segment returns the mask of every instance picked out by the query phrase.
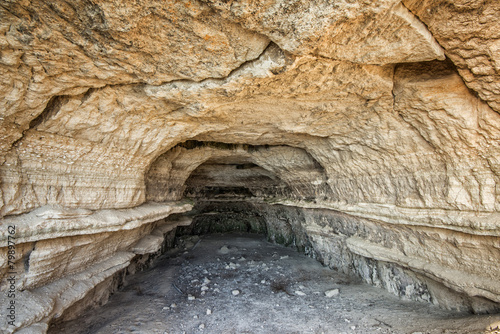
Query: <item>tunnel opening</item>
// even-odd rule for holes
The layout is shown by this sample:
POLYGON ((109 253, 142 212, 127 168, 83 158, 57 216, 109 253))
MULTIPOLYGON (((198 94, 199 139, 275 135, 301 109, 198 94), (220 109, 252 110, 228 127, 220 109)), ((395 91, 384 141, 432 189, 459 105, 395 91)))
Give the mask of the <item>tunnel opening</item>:
MULTIPOLYGON (((404 301, 382 289, 373 287, 354 275, 332 270, 306 252, 310 244, 294 231, 291 217, 287 215, 287 207, 277 210, 275 222, 267 222, 259 207, 252 208, 253 203, 242 201, 225 201, 224 204, 208 201, 198 205, 187 215, 172 215, 171 221, 192 220, 191 224, 178 227, 167 235, 164 254, 157 257, 140 257, 124 272, 113 280, 122 282, 104 306, 89 308, 87 303, 83 316, 81 307, 73 307, 49 327, 49 333, 95 333, 103 334, 135 332, 155 333, 159 330, 168 333, 310 333, 369 333, 380 332, 409 333, 437 330, 478 331, 492 322, 489 316, 472 317, 465 312, 452 312, 424 303, 404 301), (244 218, 242 223, 227 222, 244 218), (251 218, 243 216, 246 211, 251 218)), ((98 291, 91 296, 96 299, 98 291)))
MULTIPOLYGON (((334 210, 314 206, 316 198, 330 196, 324 168, 306 150, 285 146, 257 146, 208 142, 189 141, 178 145, 158 158, 151 166, 146 176, 147 196, 149 200, 188 200, 193 204, 190 212, 169 215, 167 221, 186 221, 190 223, 178 224, 166 237, 162 250, 152 255, 139 255, 119 278, 114 290, 119 297, 112 299, 106 324, 116 323, 131 329, 137 326, 111 308, 124 307, 123 300, 141 299, 140 303, 132 309, 125 307, 129 313, 141 319, 140 326, 153 321, 162 322, 169 333, 198 332, 240 332, 263 333, 288 331, 333 333, 354 331, 362 333, 389 330, 405 332, 411 327, 413 331, 454 328, 450 319, 458 319, 475 330, 480 327, 471 324, 491 321, 487 317, 471 318, 470 313, 486 314, 498 312, 498 305, 485 298, 461 294, 420 272, 372 253, 378 249, 365 247, 375 242, 392 247, 401 247, 411 233, 410 229, 396 230, 386 224, 357 217, 334 210), (153 316, 136 313, 135 309, 147 306, 144 300, 147 296, 162 312, 152 311, 153 316), (215 316, 216 310, 234 317, 215 316), (391 316, 381 315, 380 310, 390 310, 391 316), (295 200, 291 205, 282 198, 295 200), (416 326, 409 327, 407 318, 416 326)), ((71 310, 54 324, 50 333, 69 333, 77 327, 71 310)), ((88 317, 87 328, 96 333, 108 333, 98 327, 103 325, 95 313, 88 317)))
MULTIPOLYGON (((130 266, 114 278, 114 292, 105 305, 92 310, 100 292, 95 292, 85 301, 68 310, 49 329, 49 333, 73 333, 88 332, 106 334, 122 329, 150 332, 160 329, 168 333, 268 333, 275 332, 326 333, 423 332, 437 330, 477 331, 491 325, 491 318, 486 315, 472 317, 470 313, 488 313, 495 309, 489 301, 478 299, 472 301, 440 286, 400 266, 358 255, 348 245, 354 236, 382 237, 376 227, 339 212, 284 205, 271 201, 288 187, 275 175, 250 160, 237 157, 208 158, 186 177, 183 197, 193 203, 192 211, 170 215, 165 222, 182 222, 165 234, 161 249, 154 254, 137 256, 130 266), (436 305, 436 290, 451 303, 450 311, 436 305), (320 230, 307 229, 311 221, 315 221, 320 230)), ((109 285, 96 290, 109 291, 109 285)))
MULTIPOLYGON (((328 268, 360 278, 365 282, 387 290, 403 299, 429 303, 460 312, 481 313, 494 313, 499 311, 498 303, 490 300, 486 294, 469 295, 437 276, 440 272, 430 273, 407 263, 423 261, 407 255, 413 251, 410 247, 421 248, 420 240, 425 232, 417 228, 388 224, 366 216, 358 216, 338 210, 328 202, 317 205, 317 200, 335 200, 336 193, 332 192, 325 168, 314 155, 302 148, 283 145, 255 145, 197 141, 182 142, 153 161, 146 176, 147 199, 158 200, 187 198, 194 203, 192 211, 186 215, 194 222, 188 227, 179 227, 178 236, 200 236, 212 233, 237 232, 248 232, 265 234, 268 241, 291 247, 315 259, 328 268)), ((444 232, 439 242, 453 246, 456 242, 444 232)), ((433 254, 426 261, 440 261, 439 254, 433 254)))
POLYGON ((249 198, 262 200, 283 199, 288 198, 303 199, 312 201, 316 198, 324 198, 328 194, 332 195, 328 188, 325 170, 319 162, 306 150, 302 148, 284 145, 261 145, 233 144, 190 140, 177 145, 158 157, 149 167, 145 177, 146 195, 147 200, 158 202, 177 200, 184 198, 198 199, 217 198, 249 198))
POLYGON ((185 184, 184 197, 194 199, 201 198, 205 199, 218 198, 229 199, 258 197, 272 189, 278 188, 281 184, 275 175, 263 168, 249 161, 242 161, 225 158, 226 159, 212 159, 204 163, 191 173, 185 184))
MULTIPOLYGON (((300 251, 312 254, 313 248, 304 231, 301 224, 303 218, 298 214, 294 218, 284 211, 275 216, 269 214, 264 203, 280 196, 294 193, 293 186, 266 163, 258 159, 254 154, 262 150, 269 151, 271 146, 260 146, 256 147, 245 145, 244 149, 249 155, 236 154, 222 157, 212 157, 197 167, 189 176, 185 182, 184 198, 188 198, 194 202, 193 208, 188 214, 192 219, 192 225, 178 228, 178 234, 193 235, 201 235, 209 233, 224 233, 239 232, 258 233, 266 236, 268 241, 295 248, 300 251), (260 162, 265 168, 255 162, 260 162)), ((228 149, 233 150, 239 146, 225 144, 221 146, 214 143, 207 144, 196 142, 196 146, 191 142, 188 147, 198 147, 206 145, 220 149, 228 149)), ((306 161, 309 165, 319 169, 317 161, 306 161)))

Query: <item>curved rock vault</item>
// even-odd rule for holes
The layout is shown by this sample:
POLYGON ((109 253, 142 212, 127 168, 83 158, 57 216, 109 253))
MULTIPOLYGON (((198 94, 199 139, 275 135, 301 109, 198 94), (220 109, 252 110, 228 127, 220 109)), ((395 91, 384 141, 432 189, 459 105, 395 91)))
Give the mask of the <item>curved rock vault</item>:
POLYGON ((42 332, 68 309, 104 300, 123 275, 147 263, 151 256, 168 246, 176 226, 190 224, 192 219, 178 215, 195 207, 195 220, 211 212, 226 220, 233 213, 264 218, 271 238, 306 250, 333 268, 354 273, 405 298, 424 300, 446 308, 482 312, 498 311, 500 303, 500 41, 500 2, 493 0, 286 1, 274 0, 249 1, 175 0, 126 3, 114 0, 1 0, 0 7, 0 188, 1 306, 15 302, 15 320, 9 320, 9 309, 1 307, 1 332, 42 332))

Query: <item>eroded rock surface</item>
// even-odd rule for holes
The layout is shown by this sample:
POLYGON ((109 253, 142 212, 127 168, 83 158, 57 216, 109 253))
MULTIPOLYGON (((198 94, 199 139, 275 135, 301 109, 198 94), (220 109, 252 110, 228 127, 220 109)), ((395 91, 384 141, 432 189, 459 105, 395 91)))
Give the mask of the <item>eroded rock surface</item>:
MULTIPOLYGON (((304 218, 301 226, 325 259, 333 259, 338 249, 353 254, 345 267, 366 278, 370 267, 387 274, 380 284, 396 293, 388 267, 402 268, 429 286, 446 286, 446 297, 453 293, 460 295, 446 306, 479 311, 491 308, 478 305, 475 298, 485 298, 485 304, 500 302, 497 264, 500 257, 499 235, 500 182, 499 25, 500 8, 496 1, 335 1, 150 1, 146 4, 115 1, 22 1, 3 1, 0 5, 0 96, 0 203, 2 252, 7 252, 8 225, 17 225, 16 264, 21 270, 15 286, 27 294, 45 287, 58 294, 55 285, 84 277, 104 287, 114 274, 105 275, 99 263, 121 257, 116 272, 126 268, 129 254, 149 254, 159 247, 164 233, 149 234, 158 227, 154 223, 173 213, 190 209, 182 200, 189 196, 196 202, 207 200, 249 200, 253 203, 279 203, 317 215, 325 211, 356 221, 356 229, 347 228, 343 219, 330 219, 328 225, 304 218), (408 240, 407 246, 388 240, 408 240)), ((75 294, 59 309, 40 302, 34 315, 5 330, 13 331, 28 325, 41 328, 83 294, 75 294)), ((7 262, 2 258, 2 274, 7 273, 7 262)))
POLYGON ((467 85, 473 90, 496 111, 500 112, 500 88, 499 84, 500 76, 500 23, 498 19, 500 11, 500 4, 494 0, 474 0, 470 1, 464 0, 455 1, 443 0, 429 0, 423 1, 403 0, 404 4, 425 23, 436 39, 445 50, 446 55, 454 62, 467 85))
POLYGON ((112 296, 109 303, 69 322, 51 325, 48 333, 65 334, 82 331, 98 334, 114 334, 118 328, 123 332, 131 331, 156 332, 159 328, 172 334, 204 332, 227 332, 264 334, 287 332, 336 334, 340 332, 355 332, 361 334, 384 333, 423 333, 436 334, 447 330, 457 334, 490 333, 497 326, 492 315, 456 317, 454 313, 423 303, 404 301, 382 290, 367 285, 351 276, 329 270, 314 260, 285 247, 268 243, 261 235, 240 233, 204 235, 196 248, 179 248, 177 258, 171 252, 157 262, 155 268, 129 278, 128 285, 112 296), (172 284, 179 288, 182 293, 173 288, 172 284))

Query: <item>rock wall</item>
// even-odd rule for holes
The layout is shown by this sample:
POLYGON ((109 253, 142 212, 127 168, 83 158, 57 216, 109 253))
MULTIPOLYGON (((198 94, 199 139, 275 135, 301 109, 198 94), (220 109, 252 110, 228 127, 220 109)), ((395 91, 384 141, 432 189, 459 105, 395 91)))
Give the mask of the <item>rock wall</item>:
MULTIPOLYGON (((0 240, 3 254, 8 254, 9 225, 17 226, 16 267, 23 268, 17 288, 27 293, 94 268, 96 283, 107 279, 96 254, 103 251, 108 259, 118 256, 117 268, 128 263, 132 245, 157 221, 183 206, 182 198, 250 199, 316 210, 331 210, 359 220, 359 230, 375 225, 380 241, 360 232, 342 241, 343 249, 350 249, 354 272, 381 265, 388 282, 393 264, 405 269, 405 277, 431 279, 458 293, 498 302, 498 283, 490 280, 499 256, 500 104, 499 4, 494 0, 452 1, 445 0, 323 1, 240 1, 182 0, 125 3, 111 0, 71 1, 14 0, 1 2, 0 11, 0 138, 0 240), (483 282, 478 287, 463 283, 466 277, 483 282), (108 243, 124 233, 129 235, 113 247, 108 243), (409 248, 383 240, 408 240, 409 248)), ((335 235, 328 224, 318 225, 317 217, 301 223, 311 235, 335 235)), ((318 237, 314 247, 329 259, 327 242, 318 237)), ((51 316, 46 312, 41 317, 24 321, 22 327, 51 316)), ((7 272, 8 257, 1 257, 2 276, 7 272)), ((2 293, 9 285, 3 280, 2 293)))
POLYGON ((423 1, 403 0, 402 2, 426 25, 438 42, 445 50, 446 55, 453 61, 467 85, 473 90, 496 111, 500 111, 499 83, 500 67, 499 59, 500 45, 500 35, 499 30, 500 24, 497 19, 500 5, 497 1, 491 0, 456 1, 440 0, 427 0, 423 1))
POLYGON ((116 277, 133 264, 133 268, 140 264, 142 255, 156 253, 162 248, 167 234, 178 226, 189 225, 192 221, 188 219, 174 220, 163 219, 172 214, 188 211, 193 207, 189 204, 162 205, 156 204, 150 204, 126 210, 106 210, 94 212, 87 210, 65 210, 50 208, 42 208, 28 214, 10 217, 2 220, 9 228, 12 237, 1 241, 0 248, 3 254, 13 254, 13 258, 2 257, 0 276, 2 280, 2 294, 0 298, 2 305, 11 305, 13 300, 15 312, 11 313, 7 307, 0 309, 0 328, 2 332, 11 333, 21 328, 28 328, 32 333, 45 332, 49 322, 60 317, 67 308, 82 308, 81 300, 102 301, 117 283, 116 277))
POLYGON ((317 259, 332 269, 359 276, 368 283, 380 286, 405 299, 429 302, 445 308, 460 311, 479 313, 498 312, 500 299, 497 278, 499 274, 497 268, 491 267, 485 272, 479 269, 489 265, 489 260, 497 256, 498 241, 496 237, 484 236, 475 236, 448 231, 443 229, 413 226, 399 226, 352 216, 334 210, 324 209, 313 209, 305 207, 265 203, 258 201, 203 200, 197 203, 189 214, 193 219, 192 226, 180 228, 180 233, 194 234, 217 233, 231 231, 241 231, 266 234, 269 241, 292 247, 317 259))

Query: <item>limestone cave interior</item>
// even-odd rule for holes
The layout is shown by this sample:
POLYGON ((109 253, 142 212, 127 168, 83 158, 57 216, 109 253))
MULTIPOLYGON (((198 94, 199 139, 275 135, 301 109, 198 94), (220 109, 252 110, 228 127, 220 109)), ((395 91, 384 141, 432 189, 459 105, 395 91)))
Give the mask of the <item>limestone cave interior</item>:
MULTIPOLYGON (((150 333, 500 333, 500 2, 496 0, 157 0, 135 1, 101 0, 0 0, 0 251, 0 333, 63 333, 64 326, 72 333, 150 333), (168 296, 187 299, 186 284, 200 282, 203 292, 213 293, 215 278, 204 272, 190 281, 195 270, 206 263, 217 269, 218 261, 227 261, 220 270, 232 270, 224 284, 242 274, 279 272, 288 277, 287 286, 261 276, 255 285, 273 293, 272 303, 243 328, 232 318, 234 328, 221 328, 202 315, 180 320, 181 312, 193 317, 188 305, 204 305, 201 297, 189 295, 189 304, 174 303, 168 296), (164 291, 154 296, 160 310, 154 322, 142 319, 132 327, 83 329, 83 324, 92 322, 105 310, 120 310, 119 298, 125 299, 127 288, 145 299, 150 291, 164 291), (290 250, 309 265, 300 282, 285 261, 301 266, 290 250), (245 243, 270 254, 266 259, 232 252, 247 250, 245 243), (182 269, 172 281, 164 281, 158 270, 173 273, 168 264, 182 269), (337 285, 328 290, 319 282, 337 277, 337 285), (385 295, 370 299, 349 318, 346 313, 378 293, 385 295), (283 319, 279 325, 272 324, 272 312, 283 319), (190 273, 183 265, 197 263, 190 273)), ((229 313, 254 295, 231 289, 219 308, 229 313)), ((198 306, 215 320, 217 307, 198 306)))

